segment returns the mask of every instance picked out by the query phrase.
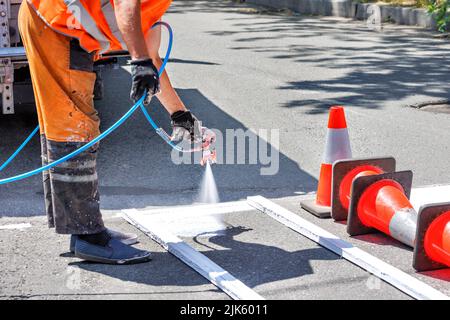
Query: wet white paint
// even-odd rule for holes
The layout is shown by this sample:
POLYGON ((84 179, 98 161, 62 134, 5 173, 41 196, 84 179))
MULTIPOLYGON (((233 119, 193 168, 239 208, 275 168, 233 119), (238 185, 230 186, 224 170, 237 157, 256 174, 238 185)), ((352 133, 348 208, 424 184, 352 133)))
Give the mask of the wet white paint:
POLYGON ((139 211, 142 220, 146 223, 151 223, 161 227, 180 237, 202 237, 223 234, 228 226, 223 220, 225 214, 237 213, 244 214, 249 211, 255 210, 244 201, 213 204, 199 204, 195 205, 148 209, 139 211))
MULTIPOLYGON (((175 235, 183 237, 206 237, 223 234, 227 226, 223 221, 223 214, 214 214, 204 210, 203 213, 195 214, 195 208, 200 206, 194 206, 191 211, 193 214, 187 216, 178 214, 181 211, 163 214, 147 216, 148 222, 165 228, 175 235)), ((210 163, 207 162, 204 175, 202 180, 198 197, 196 202, 203 204, 216 204, 220 201, 217 187, 210 163)))
POLYGON ((0 230, 21 230, 29 228, 30 228, 33 226, 29 223, 23 223, 19 224, 15 224, 3 225, 0 226, 0 230))
POLYGON ((424 205, 436 203, 450 202, 450 185, 437 185, 435 186, 429 186, 417 188, 412 189, 411 196, 411 202, 415 210, 418 212, 420 208, 424 205))
POLYGON ((228 226, 223 221, 223 215, 199 215, 194 217, 180 216, 175 212, 163 215, 143 215, 142 219, 147 224, 166 229, 173 234, 180 237, 206 237, 223 234, 228 226))
POLYGON ((261 296, 204 255, 199 252, 165 228, 154 224, 148 224, 143 213, 135 209, 122 211, 126 220, 157 242, 163 247, 193 269, 234 299, 245 300, 264 300, 261 296))

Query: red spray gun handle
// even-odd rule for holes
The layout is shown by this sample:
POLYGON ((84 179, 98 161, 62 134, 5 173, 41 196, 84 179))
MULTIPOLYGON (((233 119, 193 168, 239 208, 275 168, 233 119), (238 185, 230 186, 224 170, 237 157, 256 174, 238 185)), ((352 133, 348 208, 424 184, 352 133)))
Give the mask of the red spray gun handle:
POLYGON ((202 152, 202 156, 201 165, 204 165, 209 162, 211 164, 216 163, 216 149, 215 151, 216 134, 211 130, 205 127, 202 127, 202 142, 201 146, 186 148, 184 148, 176 144, 173 139, 164 129, 160 128, 156 130, 157 134, 164 140, 174 149, 180 152, 185 153, 202 152))

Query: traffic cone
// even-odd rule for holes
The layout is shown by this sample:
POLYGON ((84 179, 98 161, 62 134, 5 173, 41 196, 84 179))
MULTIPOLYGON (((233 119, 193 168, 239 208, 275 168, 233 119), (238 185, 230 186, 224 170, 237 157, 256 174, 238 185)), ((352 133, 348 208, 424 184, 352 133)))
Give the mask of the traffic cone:
POLYGON ((327 134, 324 159, 321 165, 319 181, 316 199, 301 201, 301 207, 313 214, 321 218, 325 218, 330 217, 331 209, 331 195, 332 173, 332 166, 335 161, 343 159, 348 159, 352 157, 350 142, 345 115, 344 108, 341 106, 334 106, 330 108, 327 134))
POLYGON ((374 229, 382 232, 410 247, 415 247, 418 215, 409 200, 412 182, 412 171, 399 172, 389 173, 376 175, 362 176, 355 179, 352 186, 352 194, 349 211, 347 230, 350 235, 354 236, 369 233, 374 229))
POLYGON ((420 209, 416 237, 417 241, 414 253, 414 261, 413 266, 418 271, 427 271, 449 267, 450 267, 450 203, 444 203, 440 204, 433 204, 425 206, 420 209))
POLYGON ((335 221, 340 221, 347 220, 348 216, 348 211, 350 206, 352 185, 354 180, 359 177, 364 176, 376 175, 388 172, 395 172, 396 160, 392 157, 384 157, 382 158, 352 159, 350 160, 341 160, 334 163, 332 173, 333 178, 332 183, 332 192, 331 215, 335 221))
POLYGON ((348 218, 347 231, 352 236, 366 234, 377 230, 393 238, 414 249, 414 259, 413 266, 418 271, 426 271, 450 267, 450 203, 428 205, 421 208, 418 215, 409 200, 411 191, 413 172, 409 171, 379 173, 384 171, 395 170, 395 158, 378 158, 374 159, 346 160, 336 162, 333 167, 333 202, 337 200, 342 208, 348 208, 348 218))

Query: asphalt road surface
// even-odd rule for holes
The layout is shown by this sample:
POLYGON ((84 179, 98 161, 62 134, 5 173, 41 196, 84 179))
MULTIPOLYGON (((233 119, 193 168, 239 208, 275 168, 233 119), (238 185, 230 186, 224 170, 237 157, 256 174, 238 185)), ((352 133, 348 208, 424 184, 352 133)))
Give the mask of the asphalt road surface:
MULTIPOLYGON (((279 144, 269 139, 273 146, 272 155, 279 153, 279 162, 271 162, 280 170, 274 175, 260 175, 270 165, 261 158, 254 164, 220 164, 212 167, 222 201, 244 200, 247 196, 262 195, 272 199, 347 240, 344 226, 328 221, 319 221, 299 209, 298 199, 315 192, 325 140, 328 107, 335 104, 345 105, 354 157, 394 155, 400 170, 412 169, 414 173, 414 186, 450 183, 450 114, 425 111, 408 106, 416 104, 450 99, 450 45, 447 40, 434 38, 432 33, 409 27, 385 25, 382 32, 371 31, 364 23, 345 19, 258 13, 247 5, 221 1, 175 1, 165 19, 175 30, 174 50, 168 69, 175 87, 185 103, 207 126, 224 132, 228 129, 251 129, 262 136, 261 128, 279 131, 279 144)), ((143 235, 139 245, 155 252, 154 262, 143 265, 128 267, 114 267, 83 263, 67 254, 67 238, 46 230, 40 176, 0 187, 0 226, 31 222, 31 228, 0 230, 0 298, 104 298, 181 299, 185 298, 228 299, 226 295, 143 235)), ((273 221, 254 212, 224 216, 229 229, 226 235, 204 239, 214 250, 185 239, 266 298, 310 299, 404 299, 408 297, 385 283, 374 284, 369 274, 273 221)), ((135 208, 139 209, 190 204, 196 201, 204 169, 197 165, 178 165, 172 162, 170 151, 138 111, 118 131, 102 142, 99 163, 102 205, 108 225, 131 232, 132 227, 115 215, 123 209, 135 208)), ((105 70, 106 97, 97 103, 104 130, 129 109, 129 67, 105 70)), ((25 108, 10 116, 0 116, 0 162, 4 160, 36 125, 36 116, 31 108, 25 108)), ((382 235, 351 239, 364 249, 410 273, 411 251, 382 235)), ((34 140, 12 165, 0 174, 0 178, 11 176, 40 166, 38 139, 34 140)), ((450 274, 445 271, 417 276, 448 294, 450 274)), ((157 122, 169 132, 169 118, 156 100, 148 107, 157 122)))

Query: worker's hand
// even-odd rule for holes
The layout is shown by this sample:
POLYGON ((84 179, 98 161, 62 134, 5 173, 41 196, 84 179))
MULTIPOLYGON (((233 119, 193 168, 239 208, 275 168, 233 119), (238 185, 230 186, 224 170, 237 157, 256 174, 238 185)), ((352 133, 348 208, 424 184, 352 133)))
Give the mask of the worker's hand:
POLYGON ((154 65, 151 59, 147 58, 148 59, 136 60, 131 61, 132 87, 130 97, 135 104, 147 91, 147 95, 144 104, 149 104, 152 96, 160 92, 160 85, 158 71, 154 65))
POLYGON ((183 141, 198 143, 202 143, 202 135, 201 130, 200 123, 196 117, 189 111, 178 111, 171 115, 173 132, 172 133, 172 141, 176 142, 183 141))

